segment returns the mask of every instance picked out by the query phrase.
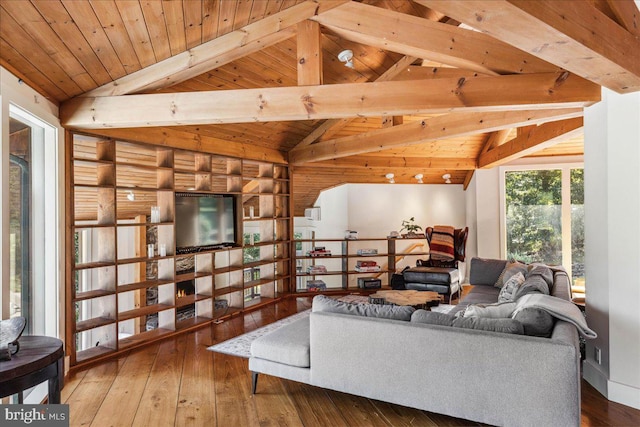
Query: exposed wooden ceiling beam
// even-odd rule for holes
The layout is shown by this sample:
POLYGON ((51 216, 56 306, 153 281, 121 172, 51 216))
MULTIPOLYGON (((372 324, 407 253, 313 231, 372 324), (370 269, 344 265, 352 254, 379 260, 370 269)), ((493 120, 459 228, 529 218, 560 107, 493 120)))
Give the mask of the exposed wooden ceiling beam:
POLYGON ((620 23, 624 26, 627 31, 636 36, 640 36, 640 12, 634 1, 635 0, 608 0, 607 3, 620 23))
POLYGON ((333 140, 320 142, 298 150, 289 152, 289 163, 296 164, 325 160, 380 151, 394 147, 399 147, 471 134, 521 126, 527 124, 534 124, 582 116, 582 109, 567 109, 562 110, 501 111, 497 112, 457 112, 434 117, 428 120, 406 124, 333 140))
POLYGON ((393 79, 394 81, 410 80, 437 79, 442 78, 455 78, 453 77, 469 79, 477 77, 485 77, 489 75, 475 71, 465 70, 457 68, 437 67, 415 65, 411 65, 404 68, 404 70, 393 79))
POLYGON ((298 85, 302 86, 307 85, 319 85, 323 84, 322 50, 320 25, 313 21, 305 20, 297 24, 297 65, 298 85))
MULTIPOLYGON (((353 120, 349 119, 328 119, 317 127, 295 147, 303 147, 311 144, 323 137, 329 138, 347 125, 353 120)), ((414 62, 417 58, 409 56, 405 56, 384 72, 375 82, 389 81, 394 80, 395 77, 401 73, 414 62)))
POLYGON ((400 168, 425 169, 440 169, 463 170, 475 169, 477 165, 475 159, 465 158, 414 157, 396 157, 364 156, 361 155, 308 163, 304 166, 326 168, 400 168))
POLYGON ((270 148, 262 147, 251 144, 225 140, 172 128, 146 128, 144 132, 134 129, 99 129, 92 131, 92 134, 102 135, 115 139, 149 143, 150 144, 200 152, 231 156, 241 158, 279 163, 287 163, 284 152, 270 148))
POLYGON ((323 119, 327 118, 438 113, 462 110, 473 111, 523 110, 535 108, 575 108, 587 106, 599 100, 601 95, 599 86, 566 72, 483 77, 469 80, 444 79, 416 81, 361 83, 294 87, 150 94, 120 96, 75 98, 63 103, 60 112, 62 124, 68 128, 83 129, 170 126, 197 124, 210 124, 323 119))
POLYGON ((491 149, 506 142, 508 137, 511 130, 510 128, 507 128, 488 134, 485 144, 481 150, 480 155, 485 153, 491 149))
MULTIPOLYGON (((131 94, 170 86, 197 76, 205 72, 233 61, 291 37, 295 34, 295 25, 318 13, 319 4, 312 1, 306 1, 237 30, 226 34, 145 68, 97 88, 86 93, 81 96, 105 96, 131 94)), ((323 6, 324 10, 340 3, 329 3, 323 6)))
POLYGON ((343 38, 372 46, 421 58, 425 58, 461 68, 490 74, 519 73, 531 73, 557 71, 558 67, 550 64, 503 42, 478 32, 385 9, 354 2, 350 2, 312 18, 343 38))
POLYGON ((475 172, 475 170, 469 170, 466 175, 463 182, 463 190, 466 191, 472 179, 475 172))
POLYGON ((523 0, 479 0, 475 1, 425 0, 415 0, 421 4, 433 8, 507 43, 601 85, 620 93, 640 91, 640 39, 613 21, 588 2, 580 0, 566 0, 562 1, 546 0, 533 1, 523 0))
POLYGON ((525 156, 571 138, 581 133, 583 126, 583 117, 577 117, 575 118, 543 124, 539 126, 530 128, 528 132, 525 132, 517 137, 503 144, 496 147, 479 157, 478 162, 478 168, 491 168, 525 156))

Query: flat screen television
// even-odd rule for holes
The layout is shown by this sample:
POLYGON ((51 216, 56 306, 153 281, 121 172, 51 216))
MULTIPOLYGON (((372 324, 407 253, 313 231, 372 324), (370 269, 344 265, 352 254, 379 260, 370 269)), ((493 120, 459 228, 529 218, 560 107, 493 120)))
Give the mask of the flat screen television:
POLYGON ((178 253, 187 253, 235 245, 237 236, 236 215, 236 200, 234 195, 222 195, 199 193, 175 193, 175 227, 176 249, 178 253))

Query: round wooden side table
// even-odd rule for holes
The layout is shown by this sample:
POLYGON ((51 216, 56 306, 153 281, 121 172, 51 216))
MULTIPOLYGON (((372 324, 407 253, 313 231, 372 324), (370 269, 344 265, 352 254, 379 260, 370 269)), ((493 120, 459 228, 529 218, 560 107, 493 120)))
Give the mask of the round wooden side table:
POLYGON ((12 356, 12 360, 0 362, 0 398, 19 393, 19 403, 23 403, 22 391, 48 380, 48 404, 60 404, 60 392, 64 384, 64 354, 62 341, 56 338, 44 336, 23 336, 19 339, 20 347, 19 352, 12 356))

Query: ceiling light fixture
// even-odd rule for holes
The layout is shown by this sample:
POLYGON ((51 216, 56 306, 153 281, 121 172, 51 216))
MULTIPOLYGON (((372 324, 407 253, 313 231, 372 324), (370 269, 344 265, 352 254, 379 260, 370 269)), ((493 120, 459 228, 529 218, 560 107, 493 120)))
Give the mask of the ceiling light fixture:
POLYGON ((451 182, 451 175, 448 173, 447 173, 442 176, 442 177, 445 181, 446 184, 450 184, 451 182))
POLYGON ((127 199, 130 201, 135 201, 135 193, 134 195, 133 191, 129 190, 127 195, 127 199))
POLYGON ((414 178, 418 179, 417 180, 417 183, 422 184, 423 182, 423 174, 416 174, 414 178))
POLYGON ((392 173, 387 173, 385 176, 386 180, 387 178, 391 184, 395 183, 394 176, 396 176, 392 173))
POLYGON ((353 54, 352 50, 346 49, 348 50, 344 50, 338 54, 338 59, 342 62, 343 62, 346 67, 354 69, 354 65, 352 60, 353 56, 353 54))

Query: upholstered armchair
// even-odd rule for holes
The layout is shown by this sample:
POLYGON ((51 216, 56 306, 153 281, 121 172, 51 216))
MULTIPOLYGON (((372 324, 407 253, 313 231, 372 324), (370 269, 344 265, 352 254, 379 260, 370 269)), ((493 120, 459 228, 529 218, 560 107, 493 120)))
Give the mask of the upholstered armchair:
POLYGON ((450 304, 455 294, 459 298, 461 294, 460 275, 458 263, 465 260, 466 243, 468 235, 468 227, 453 230, 453 241, 448 245, 442 245, 434 239, 434 227, 426 227, 426 237, 431 249, 432 254, 438 253, 439 257, 432 256, 427 260, 418 260, 416 267, 405 269, 403 273, 404 284, 406 289, 411 289, 437 292, 443 295, 446 302, 450 304), (442 255, 448 248, 450 253, 442 255), (446 259, 448 254, 453 259, 446 259))

